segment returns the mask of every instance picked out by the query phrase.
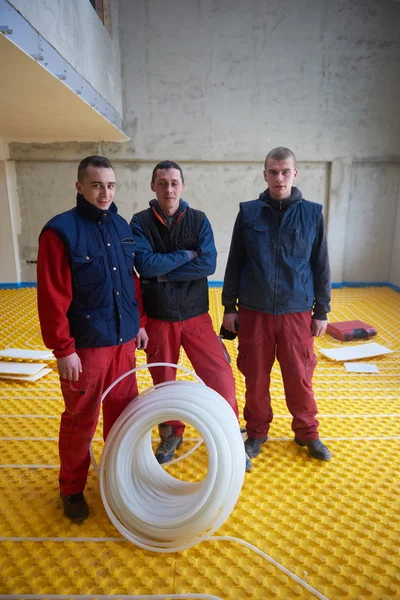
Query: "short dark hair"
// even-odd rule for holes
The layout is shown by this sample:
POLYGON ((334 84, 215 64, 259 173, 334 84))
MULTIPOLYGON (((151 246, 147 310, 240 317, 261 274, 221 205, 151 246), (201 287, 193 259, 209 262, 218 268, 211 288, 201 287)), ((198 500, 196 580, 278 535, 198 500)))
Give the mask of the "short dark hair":
POLYGON ((156 177, 157 171, 160 170, 177 169, 180 173, 182 181, 183 184, 184 182, 184 178, 182 170, 180 166, 176 163, 172 161, 166 160, 158 163, 153 169, 151 183, 154 184, 156 177))
POLYGON ((78 181, 82 183, 83 181, 86 169, 90 166, 101 168, 108 168, 113 169, 112 165, 109 159, 103 156, 97 155, 87 157, 81 161, 78 167, 78 173, 77 177, 78 181))
POLYGON ((289 148, 283 147, 277 147, 273 149, 267 154, 265 161, 265 166, 266 168, 267 160, 270 159, 281 160, 285 160, 290 158, 294 159, 293 160, 294 165, 296 165, 296 159, 294 154, 289 148))

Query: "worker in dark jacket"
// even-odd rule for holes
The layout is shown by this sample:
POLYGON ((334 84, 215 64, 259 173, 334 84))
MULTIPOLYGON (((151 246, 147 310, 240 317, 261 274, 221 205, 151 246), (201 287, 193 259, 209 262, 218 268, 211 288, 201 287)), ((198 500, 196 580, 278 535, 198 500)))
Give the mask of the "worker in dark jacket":
MULTIPOLYGON (((134 245, 129 225, 119 214, 113 201, 115 192, 115 173, 109 160, 102 156, 91 156, 81 161, 78 170, 76 207, 52 218, 44 227, 40 236, 37 266, 38 308, 41 330, 45 345, 53 350, 56 360, 65 407, 61 420, 59 438, 60 470, 59 479, 61 496, 65 515, 73 520, 82 520, 88 517, 89 511, 83 492, 86 484, 90 462, 89 448, 97 426, 102 394, 120 375, 135 367, 135 349, 146 347, 145 315, 138 309, 141 297, 139 281, 133 269, 134 245)), ((105 440, 117 417, 138 393, 136 376, 129 376, 116 385, 105 398, 103 405, 103 435, 105 440)))
MULTIPOLYGON (((209 306, 207 277, 215 272, 216 264, 216 250, 212 231, 209 221, 203 212, 191 208, 181 197, 184 186, 183 174, 179 165, 171 161, 165 161, 156 165, 152 173, 151 188, 157 197, 150 202, 150 208, 136 214, 130 222, 135 244, 135 267, 140 275, 145 310, 148 318, 146 328, 149 338, 147 350, 148 362, 167 362, 177 364, 182 345, 195 370, 204 383, 224 397, 238 416, 234 378, 220 341, 214 331, 208 311, 209 306)), ((172 421, 160 425, 161 442, 156 451, 157 460, 162 464, 173 459, 175 449, 181 445, 185 425, 179 421, 172 421)), ((169 367, 153 367, 150 371, 155 384, 175 379, 176 369, 169 367)))
POLYGON ((246 452, 251 459, 260 453, 262 444, 267 441, 269 428, 273 418, 270 394, 270 372, 276 357, 280 363, 287 405, 293 417, 292 424, 296 443, 307 448, 312 457, 322 460, 331 460, 331 453, 319 438, 316 404, 312 388, 312 377, 316 362, 313 346, 313 336, 321 336, 327 328, 327 313, 330 309, 330 272, 325 231, 321 205, 304 200, 300 191, 293 185, 298 172, 293 151, 280 147, 272 150, 266 157, 264 175, 268 188, 256 200, 242 203, 235 223, 226 270, 222 298, 225 309, 223 324, 229 331, 238 333, 239 349, 237 364, 246 381, 246 398, 244 414, 248 438, 245 442, 246 452))

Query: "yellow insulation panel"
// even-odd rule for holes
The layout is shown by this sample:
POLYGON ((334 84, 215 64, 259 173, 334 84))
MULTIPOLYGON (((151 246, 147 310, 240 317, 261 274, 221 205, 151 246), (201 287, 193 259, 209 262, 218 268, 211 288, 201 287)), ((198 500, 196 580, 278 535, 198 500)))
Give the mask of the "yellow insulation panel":
MULTIPOLYGON (((374 339, 395 352, 368 360, 378 365, 379 374, 347 374, 342 364, 328 360, 317 349, 340 347, 342 343, 327 336, 316 340, 317 368, 313 384, 319 408, 320 433, 333 453, 333 460, 329 464, 311 459, 305 449, 294 444, 290 417, 286 408, 279 366, 274 364, 271 387, 275 415, 269 439, 246 478, 238 504, 217 535, 231 536, 251 543, 330 600, 385 600, 400 597, 399 518, 400 416, 400 294, 388 288, 347 288, 333 291, 331 321, 359 319, 374 325, 379 332, 374 339)), ((102 504, 95 470, 90 471, 86 495, 92 514, 83 524, 71 524, 63 515, 58 489, 58 426, 63 404, 56 371, 33 383, 0 380, 0 597, 31 595, 113 597, 128 595, 209 594, 227 600, 278 598, 283 600, 315 598, 314 594, 272 563, 236 541, 210 540, 178 554, 157 554, 144 551, 125 541, 110 523, 102 504)), ((37 316, 34 289, 0 290, 0 347, 43 349, 37 316)), ((189 459, 168 468, 177 477, 192 481, 203 479, 207 466, 207 452, 203 445, 189 459)), ((244 405, 244 381, 235 364, 236 342, 225 342, 232 358, 241 413, 244 405)), ((219 288, 210 289, 210 306, 215 328, 218 332, 222 315, 219 288)), ((188 426, 179 455, 187 451, 199 434, 188 426)), ((101 457, 101 418, 93 446, 97 461, 101 457)), ((141 391, 152 384, 147 370, 138 374, 141 391)), ((138 351, 138 364, 145 364, 145 354, 138 351)), ((190 369, 190 364, 182 352, 181 362, 190 369)))

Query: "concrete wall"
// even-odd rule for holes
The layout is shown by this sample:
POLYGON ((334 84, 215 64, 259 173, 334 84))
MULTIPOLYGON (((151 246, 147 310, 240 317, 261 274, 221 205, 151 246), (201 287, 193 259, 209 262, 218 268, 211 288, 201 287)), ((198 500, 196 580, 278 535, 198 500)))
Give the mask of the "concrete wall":
POLYGON ((214 226, 220 252, 220 264, 216 277, 221 279, 229 235, 227 221, 231 224, 239 201, 255 197, 263 187, 260 162, 269 149, 280 144, 292 147, 300 161, 299 186, 307 198, 324 203, 334 280, 387 281, 397 264, 390 238, 382 244, 378 243, 380 235, 395 235, 394 218, 398 201, 400 157, 400 76, 398 68, 400 57, 400 5, 389 0, 378 3, 373 0, 322 2, 318 0, 254 0, 250 3, 228 0, 175 1, 170 11, 164 11, 162 0, 120 0, 121 54, 124 77, 123 95, 126 130, 133 140, 126 148, 126 157, 157 161, 166 157, 188 162, 186 199, 198 205, 198 195, 214 226), (363 185, 356 173, 364 172, 373 178, 372 172, 380 172, 382 187, 363 185), (385 212, 381 215, 376 207, 376 193, 385 212), (362 231, 353 221, 363 214, 362 231))
POLYGON ((392 254, 390 274, 390 282, 396 286, 400 289, 400 192, 399 194, 397 204, 397 211, 396 220, 394 226, 394 230, 395 232, 393 238, 392 254))
POLYGON ((136 155, 156 158, 170 154, 191 160, 259 160, 268 148, 283 144, 295 147, 300 160, 331 160, 336 157, 354 156, 358 158, 399 154, 400 115, 399 111, 400 79, 398 75, 400 6, 390 0, 337 0, 330 2, 315 0, 254 0, 248 3, 237 0, 175 0, 167 11, 163 0, 120 0, 121 49, 124 78, 124 101, 127 131, 135 136, 136 155))
POLYGON ((110 0, 112 29, 110 34, 105 28, 88 0, 8 0, 23 16, 114 108, 121 114, 122 110, 121 81, 121 68, 119 42, 118 0, 110 0))
POLYGON ((400 182, 400 173, 399 164, 362 162, 353 164, 349 206, 346 231, 344 275, 344 281, 365 281, 388 282, 391 277, 391 266, 394 262, 393 249, 400 182))
MULTIPOLYGON (((93 151, 106 153, 115 164, 119 185, 117 195, 122 215, 129 219, 134 211, 144 208, 152 196, 148 185, 154 163, 167 157, 181 163, 186 177, 185 200, 206 212, 212 222, 219 252, 218 270, 212 279, 221 281, 238 202, 256 197, 265 187, 262 175, 264 154, 275 145, 287 145, 296 152, 299 162, 298 184, 307 198, 324 204, 334 281, 399 281, 400 213, 400 74, 398 68, 400 61, 400 3, 385 0, 338 0, 329 3, 318 0, 256 0, 246 3, 235 0, 176 0, 166 8, 162 0, 119 0, 120 35, 123 85, 124 129, 133 139, 122 147, 108 144, 100 147, 78 144, 45 146, 13 144, 9 150, 17 165, 22 223, 20 246, 22 262, 36 254, 36 237, 45 220, 73 203, 76 162, 93 151)), ((25 276, 35 277, 29 266, 25 276)))
MULTIPOLYGON (((52 161, 50 150, 44 159, 30 161, 20 160, 16 162, 21 216, 20 251, 23 281, 30 281, 35 279, 35 266, 32 261, 36 258, 38 236, 43 225, 52 216, 73 206, 76 194, 75 187, 77 161, 72 160, 52 161)), ((237 213, 237 202, 232 199, 232 188, 226 186, 226 178, 244 198, 250 188, 255 194, 263 187, 262 162, 254 165, 238 165, 233 175, 228 165, 212 164, 205 165, 199 174, 199 165, 192 164, 184 165, 184 172, 187 182, 184 196, 190 199, 191 204, 207 212, 211 216, 216 242, 219 252, 217 273, 211 279, 218 280, 222 279, 230 242, 233 224, 237 213)), ((153 163, 138 163, 116 159, 113 163, 116 170, 117 182, 116 200, 120 214, 129 221, 134 213, 148 206, 148 202, 155 196, 150 189, 150 182, 153 163)), ((315 192, 323 203, 326 196, 326 163, 303 163, 299 165, 301 172, 299 179, 305 192, 315 192)), ((75 153, 81 158, 98 150, 98 146, 82 145, 76 144, 75 153)), ((26 145, 12 144, 13 157, 22 158, 26 145)), ((35 156, 39 159, 39 149, 35 156)), ((31 148, 30 155, 35 154, 31 148)))
POLYGON ((20 262, 18 242, 18 236, 21 230, 20 226, 19 205, 17 190, 15 167, 13 162, 9 161, 8 148, 5 142, 0 137, 0 205, 1 209, 0 230, 0 283, 14 283, 20 281, 20 262))

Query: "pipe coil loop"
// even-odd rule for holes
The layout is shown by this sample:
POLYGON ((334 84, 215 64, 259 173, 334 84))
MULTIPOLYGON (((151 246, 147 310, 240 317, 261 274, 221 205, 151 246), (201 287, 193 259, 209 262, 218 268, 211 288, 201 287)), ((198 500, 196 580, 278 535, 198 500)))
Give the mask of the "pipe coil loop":
MULTIPOLYGON (((245 452, 242 438, 235 414, 224 398, 207 386, 188 381, 174 381, 159 385, 145 391, 129 404, 112 427, 104 447, 99 468, 100 489, 104 506, 110 519, 119 532, 127 539, 139 547, 155 552, 176 552, 193 546, 211 536, 228 518, 237 501, 243 484, 245 472, 245 452), (184 482, 170 475, 156 460, 151 443, 151 431, 154 426, 162 422, 178 419, 188 423, 198 430, 206 445, 208 454, 208 469, 204 480, 197 482, 184 482)), ((115 380, 114 385, 125 376, 142 368, 138 367, 115 380)), ((103 400, 111 387, 103 395, 103 400)))

